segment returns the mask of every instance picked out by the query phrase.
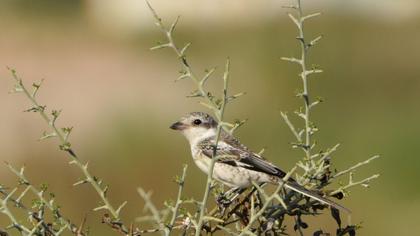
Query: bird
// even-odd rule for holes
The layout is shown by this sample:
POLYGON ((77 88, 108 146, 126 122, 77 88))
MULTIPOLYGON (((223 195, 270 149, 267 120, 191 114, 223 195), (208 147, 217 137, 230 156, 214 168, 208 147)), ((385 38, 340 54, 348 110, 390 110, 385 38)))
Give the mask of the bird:
POLYGON ((225 185, 237 189, 245 189, 253 185, 253 183, 260 184, 270 183, 273 184, 282 184, 286 188, 318 201, 329 206, 339 210, 343 210, 349 213, 352 212, 343 206, 322 196, 318 193, 302 186, 291 177, 284 183, 283 178, 288 174, 258 154, 252 151, 244 145, 236 138, 222 128, 217 139, 218 122, 209 114, 202 112, 191 112, 181 118, 170 126, 171 129, 181 132, 188 141, 191 149, 192 158, 200 170, 208 175, 212 158, 217 157, 213 170, 213 178, 225 185))

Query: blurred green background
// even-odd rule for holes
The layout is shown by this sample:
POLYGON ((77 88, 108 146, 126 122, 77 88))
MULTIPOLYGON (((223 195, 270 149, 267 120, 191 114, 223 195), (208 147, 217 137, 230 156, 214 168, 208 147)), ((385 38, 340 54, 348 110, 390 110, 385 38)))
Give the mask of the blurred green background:
MULTIPOLYGON (((187 112, 206 110, 193 99, 186 98, 193 86, 189 81, 174 83, 180 67, 171 51, 150 52, 149 48, 162 39, 143 1, 126 0, 110 1, 2 0, 0 4, 0 105, 0 159, 16 166, 26 164, 29 178, 36 184, 48 183, 66 215, 77 223, 86 213, 92 235, 115 235, 100 223, 101 213, 90 211, 99 200, 89 186, 71 187, 81 176, 78 170, 68 165, 66 155, 58 150, 55 140, 37 141, 46 125, 36 114, 21 113, 29 104, 23 96, 7 94, 13 85, 5 66, 15 67, 27 83, 45 78, 45 83, 39 94, 41 102, 50 108, 63 109, 59 125, 75 127, 71 140, 82 159, 90 161, 91 171, 110 184, 110 197, 115 205, 126 199, 130 203, 123 213, 126 223, 142 214, 142 201, 135 191, 138 186, 155 191, 152 198, 160 207, 165 199, 175 198, 177 187, 172 178, 181 172, 183 163, 189 164, 185 195, 200 198, 206 178, 192 163, 187 143, 182 136, 168 129, 169 125, 187 112)), ((320 130, 315 138, 323 149, 338 143, 342 144, 333 160, 339 170, 379 153, 382 158, 355 172, 355 178, 360 179, 379 172, 381 177, 373 182, 370 189, 356 187, 343 203, 353 210, 352 223, 362 223, 361 235, 413 235, 420 230, 418 215, 420 208, 419 168, 420 100, 420 4, 416 1, 318 1, 308 2, 307 12, 320 10, 325 14, 307 24, 307 36, 314 37, 321 33, 325 38, 312 52, 310 62, 321 66, 326 72, 310 80, 311 95, 323 97, 326 101, 313 112, 313 118, 320 130)), ((266 147, 265 156, 284 169, 290 169, 302 154, 289 146, 293 138, 280 116, 280 111, 294 111, 301 103, 293 95, 300 85, 297 66, 280 61, 280 56, 298 56, 296 30, 281 7, 287 1, 192 1, 151 1, 163 18, 171 21, 179 13, 182 17, 175 38, 180 43, 193 42, 189 54, 193 66, 198 73, 214 66, 223 67, 225 57, 230 56, 232 64, 231 92, 247 91, 247 95, 232 103, 227 109, 227 119, 250 119, 237 133, 242 142, 256 151, 266 147)), ((333 229, 336 225, 329 216, 308 220, 317 228, 333 229)), ((5 166, 0 166, 0 183, 12 187, 17 181, 5 166)), ((214 91, 220 90, 220 72, 210 84, 214 91)), ((9 222, 0 214, 0 228, 4 228, 9 222)))

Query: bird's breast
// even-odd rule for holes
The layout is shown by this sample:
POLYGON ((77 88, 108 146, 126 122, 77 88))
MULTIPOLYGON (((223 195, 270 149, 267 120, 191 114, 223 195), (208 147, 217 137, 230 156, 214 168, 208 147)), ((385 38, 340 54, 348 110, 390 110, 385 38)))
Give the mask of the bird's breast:
POLYGON ((199 168, 202 171, 207 174, 208 174, 211 162, 211 159, 204 155, 201 150, 200 150, 196 148, 192 148, 192 156, 195 163, 199 168))

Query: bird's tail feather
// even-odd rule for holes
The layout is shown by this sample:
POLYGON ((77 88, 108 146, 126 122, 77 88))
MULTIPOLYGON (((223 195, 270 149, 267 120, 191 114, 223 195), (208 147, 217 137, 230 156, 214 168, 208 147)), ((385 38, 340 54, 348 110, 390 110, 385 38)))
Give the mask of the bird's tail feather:
POLYGON ((313 191, 307 189, 295 182, 289 182, 284 184, 285 187, 294 191, 302 194, 306 196, 316 200, 322 203, 330 206, 339 210, 342 210, 350 214, 351 212, 349 209, 342 206, 326 198, 321 196, 317 193, 313 191))

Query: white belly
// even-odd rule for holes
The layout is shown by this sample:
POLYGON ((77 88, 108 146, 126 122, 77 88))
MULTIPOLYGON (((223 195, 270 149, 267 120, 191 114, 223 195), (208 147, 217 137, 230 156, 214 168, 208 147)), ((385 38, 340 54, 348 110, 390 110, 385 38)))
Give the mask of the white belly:
MULTIPOLYGON (((258 172, 241 167, 234 166, 222 163, 215 163, 213 171, 213 178, 231 187, 235 187, 246 188, 252 185, 252 181, 258 184, 262 183, 271 182, 276 178, 267 174, 258 172)), ((198 151, 192 150, 193 158, 196 164, 204 173, 208 174, 210 167, 211 163, 211 159, 206 156, 202 154, 198 151)))

